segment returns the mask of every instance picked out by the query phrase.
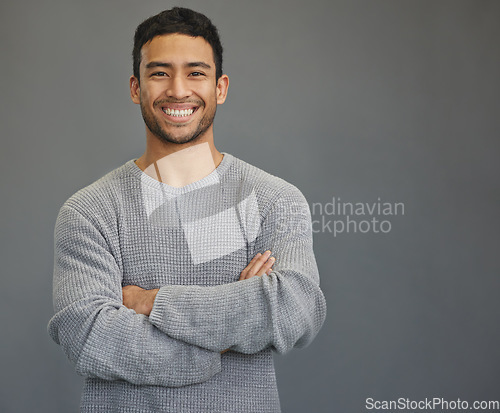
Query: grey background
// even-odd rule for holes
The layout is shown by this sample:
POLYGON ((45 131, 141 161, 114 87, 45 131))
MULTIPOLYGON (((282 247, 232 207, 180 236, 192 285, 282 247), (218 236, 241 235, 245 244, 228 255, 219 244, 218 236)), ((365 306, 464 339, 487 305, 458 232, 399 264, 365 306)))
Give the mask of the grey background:
MULTIPOLYGON (((315 247, 329 313, 323 329, 309 348, 275 358, 283 412, 364 412, 366 397, 378 400, 442 398, 449 400, 500 400, 499 223, 500 1, 183 1, 181 3, 207 14, 220 29, 225 51, 225 71, 230 77, 229 99, 217 112, 215 131, 217 147, 298 185, 311 204, 331 202, 333 196, 352 202, 404 202, 405 215, 392 217, 390 233, 315 233, 315 247)), ((59 207, 75 191, 143 152, 145 144, 143 123, 138 108, 129 101, 128 82, 133 31, 140 21, 177 3, 154 1, 2 1, 0 5, 1 82, 1 259, 2 263, 0 405, 1 412, 69 412, 78 410, 82 381, 45 331, 52 312, 51 293, 53 228, 59 207)))

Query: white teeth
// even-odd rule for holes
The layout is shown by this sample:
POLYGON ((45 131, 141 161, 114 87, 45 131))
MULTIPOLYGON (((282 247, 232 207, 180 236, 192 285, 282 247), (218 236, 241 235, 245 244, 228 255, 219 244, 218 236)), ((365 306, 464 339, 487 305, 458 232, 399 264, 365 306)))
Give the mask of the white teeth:
POLYGON ((194 109, 179 110, 175 109, 165 108, 167 109, 163 109, 164 113, 171 116, 178 117, 188 116, 192 114, 194 111, 194 109))

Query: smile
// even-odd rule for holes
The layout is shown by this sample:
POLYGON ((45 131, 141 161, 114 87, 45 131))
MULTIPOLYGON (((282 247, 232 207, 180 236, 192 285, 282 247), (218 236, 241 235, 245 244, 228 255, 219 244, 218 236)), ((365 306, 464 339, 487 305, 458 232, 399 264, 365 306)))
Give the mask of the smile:
POLYGON ((175 109, 166 108, 162 108, 163 112, 168 115, 170 116, 179 117, 183 117, 190 116, 195 110, 194 108, 181 110, 175 109))

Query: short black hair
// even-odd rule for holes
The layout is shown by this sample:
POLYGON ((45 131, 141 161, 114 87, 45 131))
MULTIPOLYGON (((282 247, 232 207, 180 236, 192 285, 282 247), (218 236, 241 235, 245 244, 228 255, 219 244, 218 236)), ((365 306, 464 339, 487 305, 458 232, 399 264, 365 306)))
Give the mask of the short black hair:
POLYGON ((141 61, 141 50, 142 46, 157 36, 176 33, 183 34, 194 37, 201 37, 207 41, 212 48, 216 70, 216 78, 219 79, 222 75, 222 59, 223 50, 217 29, 207 17, 202 14, 187 8, 175 7, 171 9, 163 11, 156 15, 148 18, 137 27, 134 38, 134 46, 132 55, 133 59, 133 73, 140 83, 139 69, 141 61))

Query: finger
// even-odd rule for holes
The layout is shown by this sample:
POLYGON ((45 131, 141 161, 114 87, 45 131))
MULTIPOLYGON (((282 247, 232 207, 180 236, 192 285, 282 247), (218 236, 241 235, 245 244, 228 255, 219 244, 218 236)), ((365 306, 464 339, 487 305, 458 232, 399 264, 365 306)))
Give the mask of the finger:
POLYGON ((256 275, 258 276, 262 276, 266 274, 272 267, 275 261, 275 259, 274 257, 270 257, 263 265, 256 275))
POLYGON ((252 268, 256 261, 256 260, 263 254, 259 253, 255 255, 250 262, 243 270, 240 275, 240 280, 241 280, 245 279, 247 274, 251 268, 252 268))
POLYGON ((248 265, 244 268, 240 274, 240 276, 239 280, 241 280, 245 279, 245 277, 248 271, 251 267, 257 258, 257 256, 254 256, 248 265))
POLYGON ((264 263, 266 262, 269 257, 271 251, 267 251, 262 254, 259 254, 259 256, 254 263, 247 273, 246 275, 246 279, 252 278, 252 277, 256 275, 261 268, 264 263))
POLYGON ((273 272, 274 271, 273 267, 276 262, 274 258, 274 262, 272 264, 271 268, 270 268, 266 271, 266 275, 270 275, 272 271, 273 272))
POLYGON ((258 274, 262 267, 266 262, 269 258, 272 252, 268 250, 263 253, 255 262, 246 275, 246 279, 250 278, 258 274))

